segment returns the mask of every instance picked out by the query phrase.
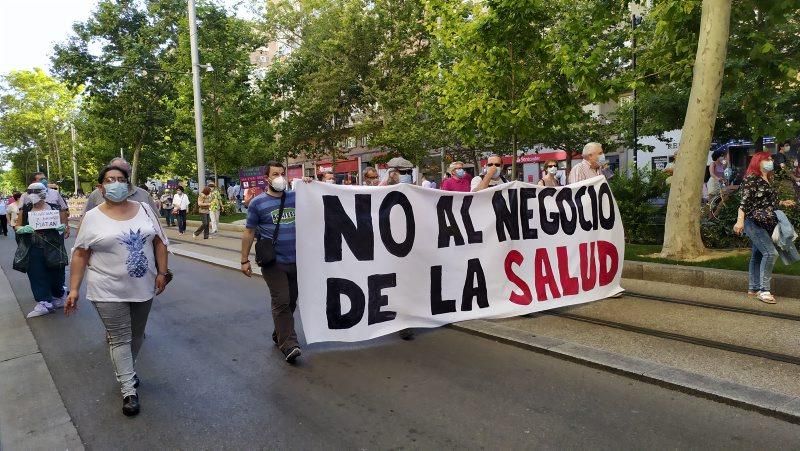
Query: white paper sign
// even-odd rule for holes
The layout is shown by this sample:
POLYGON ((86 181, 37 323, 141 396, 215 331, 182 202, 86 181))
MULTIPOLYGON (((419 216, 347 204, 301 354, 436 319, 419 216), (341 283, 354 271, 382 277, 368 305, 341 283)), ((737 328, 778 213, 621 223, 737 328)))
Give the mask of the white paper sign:
POLYGON ((60 216, 60 212, 57 210, 44 210, 42 211, 32 211, 28 213, 28 222, 34 230, 50 229, 54 229, 61 223, 60 216))
POLYGON ((550 188, 515 181, 475 193, 447 192, 405 184, 383 187, 352 187, 318 183, 301 183, 297 185, 296 212, 298 303, 307 342, 367 340, 407 328, 435 327, 459 321, 483 318, 504 318, 602 299, 622 291, 619 284, 624 258, 624 231, 618 208, 604 176, 566 187, 550 188))

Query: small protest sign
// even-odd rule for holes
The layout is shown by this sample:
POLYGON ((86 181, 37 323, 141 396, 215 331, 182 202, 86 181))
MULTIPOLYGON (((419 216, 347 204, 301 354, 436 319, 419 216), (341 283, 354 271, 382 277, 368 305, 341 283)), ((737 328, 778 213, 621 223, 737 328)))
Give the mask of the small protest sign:
POLYGON ((58 210, 44 210, 42 211, 32 211, 28 213, 28 221, 30 226, 35 230, 54 229, 61 223, 60 218, 60 214, 58 210))

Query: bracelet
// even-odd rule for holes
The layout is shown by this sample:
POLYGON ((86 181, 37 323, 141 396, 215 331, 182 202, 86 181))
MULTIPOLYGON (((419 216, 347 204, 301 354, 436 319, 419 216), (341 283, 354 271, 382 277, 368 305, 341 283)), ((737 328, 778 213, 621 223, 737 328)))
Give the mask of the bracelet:
POLYGON ((248 263, 250 263, 250 260, 246 260, 246 261, 241 262, 242 265, 248 263))

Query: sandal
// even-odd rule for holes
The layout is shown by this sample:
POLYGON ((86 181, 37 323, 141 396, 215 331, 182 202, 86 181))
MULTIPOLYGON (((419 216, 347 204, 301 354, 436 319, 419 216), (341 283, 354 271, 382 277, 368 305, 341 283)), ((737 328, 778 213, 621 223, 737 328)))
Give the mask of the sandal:
POLYGON ((758 296, 759 291, 752 291, 748 290, 747 292, 747 296, 758 296))
POLYGON ((769 304, 776 304, 776 301, 769 291, 763 291, 759 293, 758 294, 757 299, 761 301, 762 302, 769 304))

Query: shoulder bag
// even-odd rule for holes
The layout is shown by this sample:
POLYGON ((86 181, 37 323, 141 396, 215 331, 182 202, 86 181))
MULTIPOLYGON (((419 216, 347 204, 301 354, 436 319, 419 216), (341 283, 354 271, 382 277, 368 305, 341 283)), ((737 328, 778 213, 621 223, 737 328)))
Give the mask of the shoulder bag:
POLYGON ((255 256, 256 263, 261 267, 268 267, 275 263, 276 259, 275 245, 277 241, 285 203, 286 194, 283 192, 281 200, 279 211, 276 222, 272 240, 264 239, 260 237, 256 243, 255 248, 256 258, 255 256))
MULTIPOLYGON (((150 220, 157 234, 162 241, 165 246, 168 246, 168 239, 159 222, 157 218, 154 217, 154 213, 150 208, 145 202, 140 202, 141 206, 150 220)), ((174 275, 171 269, 167 268, 165 275, 167 285, 174 279, 174 275)), ((155 252, 154 255, 155 258, 155 252)))

